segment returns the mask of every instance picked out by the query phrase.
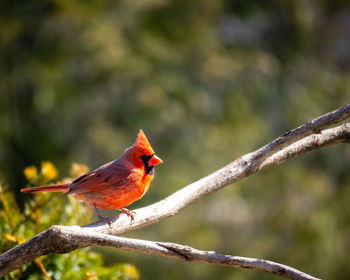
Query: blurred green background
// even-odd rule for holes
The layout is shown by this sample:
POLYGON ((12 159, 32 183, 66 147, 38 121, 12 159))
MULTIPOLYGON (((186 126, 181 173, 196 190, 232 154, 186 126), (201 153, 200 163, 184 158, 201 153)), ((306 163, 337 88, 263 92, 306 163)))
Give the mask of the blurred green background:
MULTIPOLYGON (((156 177, 147 195, 129 208, 141 207, 157 201, 228 163, 241 155, 252 151, 288 130, 349 102, 350 90, 350 2, 345 0, 223 1, 140 0, 110 1, 106 0, 74 1, 60 0, 12 1, 4 0, 0 5, 0 176, 13 190, 19 203, 33 197, 19 194, 19 188, 25 184, 23 169, 30 164, 39 165, 42 160, 52 160, 64 178, 73 161, 86 164, 93 169, 120 156, 123 150, 134 142, 138 128, 143 128, 158 155, 165 161, 156 171, 156 177)), ((169 219, 127 235, 137 238, 184 243, 204 250, 214 250, 221 253, 269 259, 289 265, 324 279, 350 279, 349 251, 350 247, 350 177, 349 173, 350 153, 345 144, 320 150, 252 176, 198 202, 169 219)), ((189 263, 109 249, 95 248, 104 254, 106 264, 130 262, 138 268, 142 279, 274 279, 271 275, 259 272, 189 263)))

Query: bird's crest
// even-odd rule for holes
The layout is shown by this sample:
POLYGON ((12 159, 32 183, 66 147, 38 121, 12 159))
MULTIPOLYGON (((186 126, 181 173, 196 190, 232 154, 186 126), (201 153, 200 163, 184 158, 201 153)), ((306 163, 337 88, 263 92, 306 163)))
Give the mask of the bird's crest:
POLYGON ((142 129, 140 129, 138 134, 137 137, 136 141, 135 146, 142 150, 144 150, 145 154, 153 155, 154 153, 154 151, 151 146, 147 138, 142 129))

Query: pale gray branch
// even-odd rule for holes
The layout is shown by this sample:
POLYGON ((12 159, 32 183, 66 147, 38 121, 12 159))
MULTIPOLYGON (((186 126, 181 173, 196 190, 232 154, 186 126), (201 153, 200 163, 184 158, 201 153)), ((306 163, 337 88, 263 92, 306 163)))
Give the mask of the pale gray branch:
MULTIPOLYGON (((256 151, 242 156, 224 167, 201 179, 181 189, 173 194, 162 200, 146 207, 135 210, 136 214, 134 222, 130 226, 130 221, 126 215, 121 215, 113 220, 113 227, 100 223, 91 224, 85 227, 103 233, 118 235, 123 234, 159 221, 174 215, 182 209, 198 200, 235 182, 251 175, 263 168, 279 164, 283 162, 281 156, 281 161, 273 160, 273 163, 268 159, 280 151, 303 138, 316 135, 320 142, 324 142, 328 145, 346 141, 350 138, 348 126, 340 126, 340 130, 344 130, 342 135, 338 130, 330 130, 329 133, 320 133, 324 128, 350 117, 350 103, 332 112, 328 113, 309 122, 284 134, 256 151)), ((307 151, 321 147, 316 145, 310 146, 309 142, 301 142, 293 148, 299 147, 300 153, 295 153, 294 157, 307 151)))
MULTIPOLYGON (((79 228, 80 232, 98 239, 97 244, 108 246, 106 242, 114 237, 106 234, 119 235, 160 221, 175 214, 183 208, 200 199, 262 169, 279 164, 293 157, 323 146, 344 142, 349 142, 350 136, 350 128, 348 124, 322 131, 324 128, 350 117, 350 103, 334 111, 324 115, 288 132, 254 152, 244 155, 226 166, 207 176, 187 186, 166 198, 149 206, 135 210, 135 219, 131 225, 130 220, 125 214, 115 217, 111 226, 100 222, 88 225, 82 228, 75 226, 54 226, 0 256, 0 277, 28 262, 42 255, 52 252, 67 253, 73 250, 91 245, 92 240, 81 238, 62 238, 72 230, 79 228), (61 232, 61 238, 57 238, 57 231, 61 232)), ((173 257, 186 256, 182 250, 176 253, 172 247, 173 257)), ((151 247, 144 252, 152 252, 151 247)), ((309 279, 307 278, 290 278, 294 279, 309 279)), ((122 246, 118 248, 125 249, 122 246)))
MULTIPOLYGON (((212 251, 202 251, 188 246, 172 243, 150 241, 120 237, 91 231, 87 231, 77 226, 66 227, 62 226, 52 226, 47 230, 32 239, 16 247, 11 253, 15 261, 23 261, 23 258, 29 260, 51 252, 62 253, 66 253, 79 248, 95 245, 112 247, 125 250, 134 251, 146 254, 167 257, 189 262, 197 262, 216 265, 228 266, 238 268, 254 269, 275 274, 289 279, 314 280, 319 279, 288 266, 267 260, 227 255, 219 254, 212 251)), ((10 264, 3 258, 0 263, 3 268, 10 264)), ((2 270, 0 275, 4 275, 2 270)))
POLYGON ((271 166, 283 163, 290 159, 295 157, 306 153, 312 150, 324 147, 330 145, 341 143, 350 143, 350 124, 346 123, 337 127, 321 131, 319 134, 313 134, 309 136, 294 143, 280 151, 274 154, 261 163, 259 170, 267 168, 271 166))

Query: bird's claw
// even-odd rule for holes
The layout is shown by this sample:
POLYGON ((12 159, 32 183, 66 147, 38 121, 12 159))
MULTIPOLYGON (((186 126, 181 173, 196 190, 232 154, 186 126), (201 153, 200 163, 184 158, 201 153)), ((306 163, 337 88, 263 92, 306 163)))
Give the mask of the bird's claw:
POLYGON ((136 214, 136 212, 134 211, 129 210, 125 208, 120 208, 119 210, 121 211, 130 217, 132 222, 134 221, 134 218, 136 214))

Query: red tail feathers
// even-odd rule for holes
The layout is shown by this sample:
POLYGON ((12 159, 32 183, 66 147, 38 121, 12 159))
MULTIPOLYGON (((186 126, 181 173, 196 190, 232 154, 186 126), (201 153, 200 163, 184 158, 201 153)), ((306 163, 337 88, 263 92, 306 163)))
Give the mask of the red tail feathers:
POLYGON ((25 188, 21 189, 21 192, 28 193, 45 192, 68 192, 69 190, 68 185, 66 184, 59 184, 55 185, 44 186, 25 188))

